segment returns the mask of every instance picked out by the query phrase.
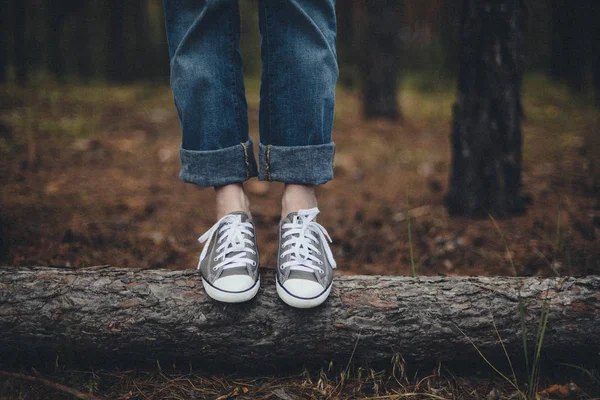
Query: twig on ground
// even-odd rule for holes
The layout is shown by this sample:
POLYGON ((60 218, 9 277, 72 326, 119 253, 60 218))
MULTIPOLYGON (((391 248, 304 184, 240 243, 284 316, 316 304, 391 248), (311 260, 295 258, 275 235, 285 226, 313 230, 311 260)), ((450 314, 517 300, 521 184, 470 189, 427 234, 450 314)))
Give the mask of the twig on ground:
POLYGON ((42 384, 52 388, 56 390, 68 393, 80 399, 89 400, 103 400, 103 397, 99 397, 89 393, 87 394, 61 384, 54 382, 42 377, 36 377, 22 374, 18 373, 13 373, 4 371, 0 371, 0 376, 3 376, 42 384))

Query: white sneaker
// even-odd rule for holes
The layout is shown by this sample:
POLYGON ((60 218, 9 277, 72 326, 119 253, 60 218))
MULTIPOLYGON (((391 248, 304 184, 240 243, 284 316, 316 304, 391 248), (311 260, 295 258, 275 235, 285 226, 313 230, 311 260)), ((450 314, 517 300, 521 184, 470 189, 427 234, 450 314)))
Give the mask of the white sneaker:
POLYGON ((332 241, 324 227, 314 221, 320 209, 316 208, 306 209, 291 213, 279 223, 279 233, 278 258, 276 277, 276 287, 279 297, 288 305, 299 308, 311 308, 322 304, 327 298, 331 290, 333 278, 333 268, 337 267, 327 240, 332 241))
POLYGON ((260 285, 259 270, 259 257, 255 237, 255 227, 247 214, 241 211, 227 214, 198 239, 201 243, 206 243, 199 258, 198 268, 201 272, 203 285, 208 295, 212 298, 221 302, 234 303, 247 301, 253 298, 258 291, 260 285), (216 233, 215 241, 211 242, 216 233))

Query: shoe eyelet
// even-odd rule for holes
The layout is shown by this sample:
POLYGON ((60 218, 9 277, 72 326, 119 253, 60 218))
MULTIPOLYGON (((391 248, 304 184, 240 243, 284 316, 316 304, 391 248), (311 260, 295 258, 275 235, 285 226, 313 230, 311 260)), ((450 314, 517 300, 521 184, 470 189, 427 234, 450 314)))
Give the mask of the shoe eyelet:
POLYGON ((252 263, 252 266, 256 266, 257 264, 254 260, 252 263))
POLYGON ((323 265, 323 262, 322 261, 318 261, 319 265, 323 265))
POLYGON ((212 268, 213 271, 217 271, 217 268, 215 267, 212 268))
POLYGON ((280 257, 282 260, 284 258, 283 254, 281 254, 280 257))
POLYGON ((325 272, 322 270, 320 270, 320 273, 323 275, 325 272))

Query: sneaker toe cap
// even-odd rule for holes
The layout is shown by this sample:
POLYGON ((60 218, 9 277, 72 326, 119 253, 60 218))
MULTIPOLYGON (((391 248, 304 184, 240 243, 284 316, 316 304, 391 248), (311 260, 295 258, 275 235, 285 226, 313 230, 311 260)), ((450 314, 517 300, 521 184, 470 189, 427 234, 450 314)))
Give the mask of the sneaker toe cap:
POLYGON ((313 298, 318 296, 323 293, 325 289, 324 289, 322 285, 316 282, 304 279, 288 279, 282 286, 292 295, 301 298, 313 298))
POLYGON ((240 292, 245 291, 253 287, 255 282, 250 276, 246 275, 232 275, 217 279, 213 284, 213 286, 219 289, 224 291, 235 292, 240 292))

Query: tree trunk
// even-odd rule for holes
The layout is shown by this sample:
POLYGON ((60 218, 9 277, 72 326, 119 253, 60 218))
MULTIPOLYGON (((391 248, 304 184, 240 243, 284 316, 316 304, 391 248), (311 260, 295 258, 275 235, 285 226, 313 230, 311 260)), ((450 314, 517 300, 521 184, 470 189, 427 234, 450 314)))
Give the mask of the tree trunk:
POLYGON ((476 361, 481 359, 471 341, 489 358, 504 357, 499 334, 510 357, 521 358, 523 354, 519 308, 523 306, 530 349, 534 348, 535 334, 546 297, 549 317, 541 354, 582 365, 586 357, 595 357, 600 347, 600 277, 572 278, 435 277, 337 276, 331 296, 323 306, 308 310, 290 308, 277 298, 272 270, 261 270, 261 289, 255 299, 248 303, 229 305, 210 300, 205 294, 197 271, 150 270, 104 267, 82 268, 0 267, 0 364, 15 364, 24 360, 60 359, 96 365, 111 362, 139 363, 176 362, 193 363, 194 369, 261 369, 325 365, 331 361, 345 366, 350 357, 357 363, 388 362, 394 354, 401 354, 407 361, 418 362, 476 361))
POLYGON ((89 3, 84 1, 80 3, 78 8, 75 12, 77 13, 77 26, 74 32, 75 32, 74 45, 76 49, 77 71, 79 76, 82 80, 87 82, 91 77, 91 60, 89 40, 90 35, 89 30, 89 3))
POLYGON ((126 3, 118 0, 110 0, 106 3, 108 7, 109 29, 108 61, 107 70, 109 79, 119 82, 123 82, 126 80, 127 70, 126 38, 125 33, 125 13, 126 3))
POLYGON ((401 116, 397 99, 397 92, 400 70, 401 34, 403 1, 395 0, 380 0, 376 1, 366 0, 366 30, 363 53, 364 55, 362 73, 363 95, 362 95, 364 114, 366 118, 382 117, 396 120, 401 116))
POLYGON ((587 75, 588 68, 591 63, 590 32, 592 23, 589 19, 592 5, 590 0, 579 0, 576 4, 569 2, 565 9, 566 14, 568 19, 566 27, 567 37, 563 40, 565 62, 567 63, 566 80, 570 88, 576 92, 583 92, 586 87, 587 75))
POLYGON ((460 23, 460 8, 456 6, 456 0, 442 0, 440 12, 440 33, 439 37, 444 57, 443 64, 445 74, 452 77, 456 77, 457 72, 458 60, 457 54, 458 52, 458 42, 460 23))
POLYGON ((550 73, 554 80, 566 80, 569 63, 569 60, 565 57, 567 33, 568 29, 567 0, 552 0, 551 13, 551 54, 550 73))
POLYGON ((17 1, 13 3, 14 11, 14 21, 15 26, 14 37, 14 60, 17 83, 21 86, 26 86, 28 71, 26 45, 26 5, 24 1, 17 1))
MULTIPOLYGON (((594 58, 593 63, 592 69, 593 81, 594 97, 596 106, 600 108, 600 26, 596 22, 592 27, 592 53, 594 58)), ((594 20, 597 21, 600 17, 600 4, 597 2, 595 2, 592 14, 594 20)))
POLYGON ((521 89, 524 61, 526 10, 523 0, 464 0, 463 7, 459 61, 458 98, 453 110, 454 121, 451 135, 452 151, 452 169, 450 179, 450 189, 446 199, 449 211, 452 215, 479 216, 488 215, 505 216, 525 211, 521 196, 521 120, 522 116, 521 89))
POLYGON ((580 0, 575 3, 564 0, 553 0, 552 7, 551 72, 552 77, 557 80, 565 81, 574 92, 584 92, 586 85, 586 78, 589 65, 593 62, 593 54, 590 32, 594 30, 596 26, 593 10, 596 6, 597 0, 580 0))
POLYGON ((147 0, 138 0, 130 3, 130 6, 134 21, 135 35, 135 48, 132 54, 135 54, 135 57, 130 57, 128 62, 129 66, 129 78, 135 80, 151 78, 150 57, 149 58, 150 44, 150 33, 148 17, 148 7, 147 0))
POLYGON ((12 13, 10 11, 10 6, 9 2, 2 2, 0 5, 0 83, 5 83, 7 78, 6 74, 8 66, 7 32, 9 31, 7 27, 9 17, 12 13))
POLYGON ((59 81, 63 81, 66 74, 66 67, 65 58, 61 48, 61 44, 63 37, 63 23, 66 12, 64 8, 65 6, 62 1, 48 0, 46 6, 46 14, 47 20, 46 25, 47 29, 46 33, 47 43, 47 68, 55 77, 59 81))
POLYGON ((354 73, 355 67, 358 59, 354 41, 355 30, 354 21, 355 1, 351 0, 337 0, 336 5, 337 41, 336 46, 340 68, 340 73, 339 80, 342 85, 348 87, 352 87, 355 85, 356 77, 354 73))

